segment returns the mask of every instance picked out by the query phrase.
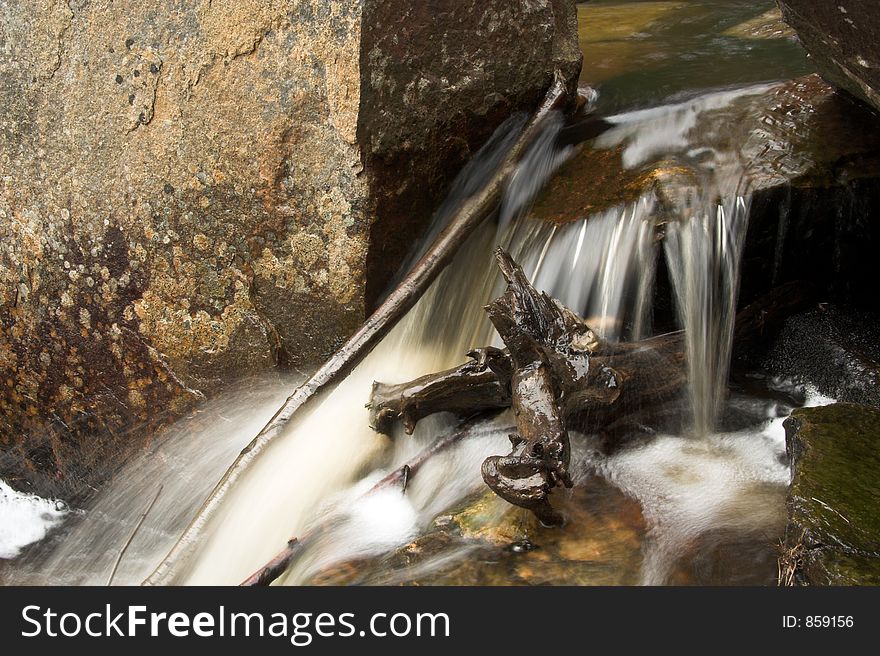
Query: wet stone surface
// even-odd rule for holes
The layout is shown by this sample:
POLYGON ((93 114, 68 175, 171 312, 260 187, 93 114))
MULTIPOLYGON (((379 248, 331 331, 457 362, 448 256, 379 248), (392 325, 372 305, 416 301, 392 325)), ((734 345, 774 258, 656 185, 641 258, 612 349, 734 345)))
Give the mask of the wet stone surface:
POLYGON ((553 496, 567 520, 563 528, 545 528, 529 512, 506 503, 490 492, 482 492, 457 508, 438 516, 424 535, 393 553, 374 559, 337 565, 315 576, 311 583, 336 584, 484 585, 632 585, 639 581, 642 556, 641 549, 645 525, 638 504, 599 477, 593 477, 567 494, 553 496))
POLYGON ((822 585, 880 585, 880 454, 880 410, 849 403, 839 403, 829 406, 797 410, 785 423, 787 446, 792 462, 793 477, 788 505, 788 523, 785 541, 786 552, 782 560, 782 569, 788 583, 822 585))
POLYGON ((877 71, 880 64, 880 50, 876 38, 880 23, 876 5, 869 0, 839 0, 829 3, 815 2, 811 0, 779 0, 784 19, 797 33, 800 41, 812 57, 820 71, 828 80, 880 111, 880 75, 877 71))

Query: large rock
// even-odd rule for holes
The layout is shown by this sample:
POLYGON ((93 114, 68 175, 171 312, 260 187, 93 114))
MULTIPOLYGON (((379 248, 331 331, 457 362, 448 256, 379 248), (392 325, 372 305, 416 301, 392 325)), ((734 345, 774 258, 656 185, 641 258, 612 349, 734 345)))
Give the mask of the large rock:
POLYGON ((796 410, 785 423, 787 448, 791 461, 793 476, 788 503, 789 518, 782 561, 783 582, 791 584, 846 585, 880 585, 880 442, 880 410, 845 402, 829 406, 796 410))
POLYGON ((151 2, 4 0, 0 14, 0 81, 0 369, 0 416, 2 424, 0 475, 22 483, 25 477, 45 492, 93 482, 97 466, 116 460, 119 444, 135 444, 156 424, 176 415, 227 380, 269 370, 278 365, 307 368, 321 360, 361 322, 411 242, 424 227, 454 173, 508 113, 535 105, 558 67, 575 83, 580 63, 573 1, 407 3, 351 0, 151 2))
POLYGON ((769 349, 761 368, 775 376, 811 386, 821 393, 837 400, 862 404, 880 408, 880 316, 875 312, 860 311, 823 303, 818 306, 788 317, 769 349))
POLYGON ((812 57, 817 67, 826 79, 880 111, 880 44, 877 40, 877 35, 880 30, 880 13, 874 0, 836 0, 832 2, 818 2, 814 0, 778 0, 785 20, 797 33, 802 43, 812 57))

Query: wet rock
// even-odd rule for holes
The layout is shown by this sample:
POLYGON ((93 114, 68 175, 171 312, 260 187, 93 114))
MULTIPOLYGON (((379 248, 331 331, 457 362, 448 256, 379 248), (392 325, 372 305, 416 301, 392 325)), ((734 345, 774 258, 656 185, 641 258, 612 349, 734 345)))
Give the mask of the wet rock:
POLYGON ((563 528, 548 528, 541 525, 531 513, 510 505, 491 493, 481 493, 450 512, 439 516, 424 535, 393 553, 370 560, 339 564, 318 574, 310 583, 332 584, 491 585, 635 585, 639 580, 645 524, 638 504, 602 479, 594 477, 575 487, 568 497, 559 499, 567 521, 563 528))
POLYGON ((871 281, 877 276, 873 254, 880 245, 880 229, 873 219, 874 208, 880 200, 880 133, 875 129, 876 117, 868 110, 847 100, 814 75, 792 82, 777 90, 769 119, 755 134, 748 156, 754 159, 757 178, 750 213, 749 230, 743 264, 743 283, 741 301, 747 302, 770 287, 797 280, 811 283, 824 297, 865 306, 876 306, 878 300, 871 281))
POLYGON ((880 410, 850 403, 840 403, 823 407, 796 410, 785 423, 787 448, 792 464, 793 477, 788 502, 788 522, 781 568, 783 583, 806 585, 880 585, 880 435, 880 410))
POLYGON ((829 3, 817 2, 813 0, 778 0, 785 20, 797 33, 824 78, 880 111, 880 48, 875 36, 880 28, 880 16, 875 3, 870 0, 838 0, 829 3))
POLYGON ((573 1, 441 3, 430 4, 310 0, 293 4, 266 0, 202 3, 68 3, 58 0, 34 12, 28 3, 11 3, 0 17, 0 38, 7 51, 0 64, 0 170, 0 402, 2 477, 53 495, 96 482, 95 464, 117 461, 154 429, 229 381, 282 366, 307 369, 319 362, 359 325, 406 248, 423 227, 452 175, 510 111, 529 108, 539 99, 558 66, 575 82, 579 66, 573 1))
POLYGON ((763 362, 763 368, 771 374, 815 387, 820 393, 838 400, 868 405, 880 408, 880 317, 875 313, 848 309, 837 306, 823 304, 807 311, 788 317, 763 362))
POLYGON ((361 41, 361 67, 371 75, 363 77, 358 137, 363 146, 364 164, 374 177, 371 199, 377 209, 367 256, 367 305, 372 305, 383 295, 385 285, 443 195, 452 176, 466 162, 470 155, 511 112, 536 105, 548 85, 554 68, 558 68, 569 82, 569 91, 574 94, 582 57, 577 38, 577 14, 574 1, 557 0, 523 3, 465 0, 443 0, 429 3, 366 2, 361 41))

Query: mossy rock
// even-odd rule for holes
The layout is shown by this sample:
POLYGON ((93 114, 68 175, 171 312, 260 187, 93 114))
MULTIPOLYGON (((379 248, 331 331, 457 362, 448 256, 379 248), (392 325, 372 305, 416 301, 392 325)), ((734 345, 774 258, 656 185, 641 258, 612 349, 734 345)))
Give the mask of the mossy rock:
POLYGON ((850 403, 839 403, 828 406, 796 410, 785 423, 787 448, 792 464, 793 476, 788 503, 789 520, 786 532, 786 553, 783 559, 783 570, 789 573, 789 582, 804 584, 835 585, 872 585, 880 583, 880 410, 850 403))

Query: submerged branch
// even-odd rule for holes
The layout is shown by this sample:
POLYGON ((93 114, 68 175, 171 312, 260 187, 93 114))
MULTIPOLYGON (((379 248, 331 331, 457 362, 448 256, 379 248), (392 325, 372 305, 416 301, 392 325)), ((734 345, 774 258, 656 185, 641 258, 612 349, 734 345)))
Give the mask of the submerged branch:
MULTIPOLYGON (((434 442, 406 464, 385 476, 371 488, 363 496, 400 485, 403 494, 411 478, 418 473, 422 466, 434 456, 444 451, 471 433, 468 428, 462 428, 455 432, 434 442)), ((283 574, 293 563, 295 559, 315 534, 320 533, 325 525, 321 524, 308 533, 301 539, 291 538, 285 547, 270 561, 242 582, 240 586, 251 587, 268 586, 283 574)))

